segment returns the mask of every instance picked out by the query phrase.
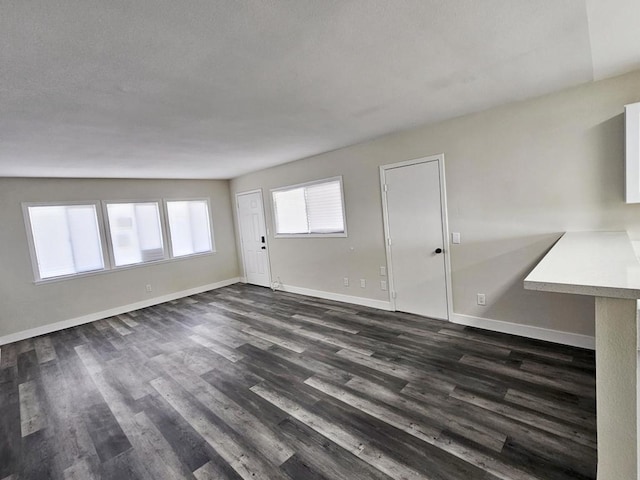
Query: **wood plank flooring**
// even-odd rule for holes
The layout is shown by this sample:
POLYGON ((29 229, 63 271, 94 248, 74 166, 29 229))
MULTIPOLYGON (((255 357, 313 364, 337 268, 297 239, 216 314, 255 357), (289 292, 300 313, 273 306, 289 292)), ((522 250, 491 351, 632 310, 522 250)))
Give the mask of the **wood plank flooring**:
POLYGON ((302 479, 556 480, 596 479, 595 364, 593 352, 473 329, 406 314, 387 312, 239 284, 1 347, 0 352, 0 479, 302 479))

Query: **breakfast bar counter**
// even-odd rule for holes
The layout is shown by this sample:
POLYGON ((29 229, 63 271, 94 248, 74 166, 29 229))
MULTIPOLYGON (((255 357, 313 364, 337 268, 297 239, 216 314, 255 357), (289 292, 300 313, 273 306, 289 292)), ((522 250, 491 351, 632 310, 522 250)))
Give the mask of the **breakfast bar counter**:
POLYGON ((640 479, 638 463, 638 399, 639 371, 637 301, 640 297, 640 263, 632 244, 626 232, 567 232, 559 240, 526 278, 524 284, 525 289, 570 294, 595 296, 596 383, 598 454, 598 480, 629 480, 640 479))

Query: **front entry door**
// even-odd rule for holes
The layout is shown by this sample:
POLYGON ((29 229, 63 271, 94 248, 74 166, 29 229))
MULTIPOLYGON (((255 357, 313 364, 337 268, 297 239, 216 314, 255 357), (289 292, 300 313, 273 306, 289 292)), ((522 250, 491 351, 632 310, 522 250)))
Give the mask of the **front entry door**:
POLYGON ((236 196, 237 202, 238 220, 245 277, 247 283, 263 286, 270 287, 271 283, 267 245, 267 238, 261 190, 256 192, 241 193, 236 196))

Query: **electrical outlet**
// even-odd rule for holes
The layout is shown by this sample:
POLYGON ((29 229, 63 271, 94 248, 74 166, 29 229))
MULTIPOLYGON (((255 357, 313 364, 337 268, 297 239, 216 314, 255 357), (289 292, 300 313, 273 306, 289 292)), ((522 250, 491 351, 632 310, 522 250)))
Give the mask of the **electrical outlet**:
POLYGON ((380 286, 381 290, 386 291, 387 289, 387 282, 385 280, 381 280, 380 282, 380 286))
POLYGON ((384 266, 380 266, 380 276, 386 276, 386 267, 384 266))
POLYGON ((343 285, 346 287, 350 286, 349 285, 349 279, 348 277, 344 277, 343 280, 343 285))
POLYGON ((362 288, 366 288, 366 279, 360 279, 360 287, 362 288))
POLYGON ((483 306, 487 305, 486 304, 486 299, 485 294, 481 293, 478 293, 477 296, 477 304, 483 306))
POLYGON ((147 284, 146 287, 146 291, 148 292, 152 292, 152 286, 151 284, 147 284))

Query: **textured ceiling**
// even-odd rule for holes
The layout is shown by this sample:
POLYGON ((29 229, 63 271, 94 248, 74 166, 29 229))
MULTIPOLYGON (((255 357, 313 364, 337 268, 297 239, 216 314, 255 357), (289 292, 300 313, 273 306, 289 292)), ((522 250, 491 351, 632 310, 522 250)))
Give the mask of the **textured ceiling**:
POLYGON ((383 134, 476 111, 640 68, 640 1, 636 0, 91 0, 0 0, 0 176, 126 177, 147 178, 227 178, 366 140, 383 134))

